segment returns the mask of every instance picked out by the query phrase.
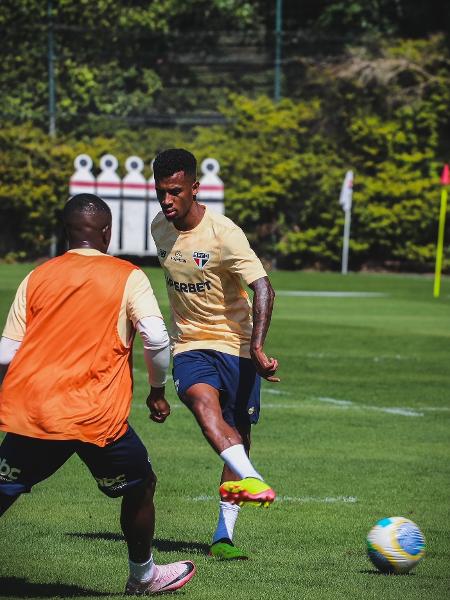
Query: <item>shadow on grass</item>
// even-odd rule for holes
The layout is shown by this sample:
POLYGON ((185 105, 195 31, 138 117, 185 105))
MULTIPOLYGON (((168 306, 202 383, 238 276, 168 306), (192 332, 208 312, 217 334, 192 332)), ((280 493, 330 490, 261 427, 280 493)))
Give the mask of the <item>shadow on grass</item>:
POLYGON ((109 593, 101 592, 73 585, 61 583, 37 583, 28 581, 27 579, 15 577, 0 577, 0 598, 4 597, 9 598, 45 598, 90 597, 104 597, 114 595, 109 593))
POLYGON ((362 574, 365 574, 379 576, 391 576, 395 577, 399 576, 403 577, 408 576, 414 576, 414 573, 409 572, 407 573, 384 573, 379 571, 375 569, 364 569, 366 570, 362 570, 358 571, 362 574))
MULTIPOLYGON (((178 551, 182 552, 187 551, 195 552, 201 554, 207 554, 209 550, 209 545, 203 543, 188 541, 181 541, 165 539, 153 539, 153 547, 159 551, 164 552, 169 552, 178 551)), ((117 533, 105 532, 72 532, 65 535, 78 538, 98 540, 115 541, 125 541, 123 535, 117 533)))

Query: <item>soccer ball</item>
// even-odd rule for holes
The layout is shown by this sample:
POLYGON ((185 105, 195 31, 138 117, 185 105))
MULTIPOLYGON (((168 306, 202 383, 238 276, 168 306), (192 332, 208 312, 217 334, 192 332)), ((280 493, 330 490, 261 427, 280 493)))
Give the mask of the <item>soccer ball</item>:
POLYGON ((368 534, 367 539, 368 556, 377 569, 384 573, 393 573, 397 574, 409 572, 423 557, 425 553, 425 542, 423 534, 417 525, 410 520, 402 517, 390 517, 378 521, 368 534))

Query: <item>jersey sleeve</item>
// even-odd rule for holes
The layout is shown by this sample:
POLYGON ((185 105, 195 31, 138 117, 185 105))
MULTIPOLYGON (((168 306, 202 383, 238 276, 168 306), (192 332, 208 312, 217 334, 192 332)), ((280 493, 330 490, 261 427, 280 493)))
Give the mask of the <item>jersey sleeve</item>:
POLYGON ((149 280, 142 270, 136 269, 130 275, 126 285, 126 293, 127 297, 126 308, 127 318, 132 321, 134 326, 141 318, 152 316, 162 317, 160 309, 149 280))
POLYGON ((227 230, 222 239, 221 261, 223 266, 228 270, 241 276, 248 285, 261 278, 267 276, 266 272, 260 260, 251 248, 247 239, 244 233, 239 227, 236 226, 231 229, 227 230))
POLYGON ((14 300, 10 308, 2 335, 7 338, 18 341, 22 341, 25 335, 26 327, 26 294, 28 281, 30 274, 28 274, 18 287, 14 300))

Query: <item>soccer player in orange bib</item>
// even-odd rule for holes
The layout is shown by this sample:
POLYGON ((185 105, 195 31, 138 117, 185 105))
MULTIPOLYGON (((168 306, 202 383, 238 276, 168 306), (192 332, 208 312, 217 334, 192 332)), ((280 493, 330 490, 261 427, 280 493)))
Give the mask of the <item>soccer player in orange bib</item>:
POLYGON ((162 210, 153 220, 151 228, 160 263, 164 270, 172 316, 173 379, 180 399, 193 413, 206 439, 225 463, 221 477, 219 518, 210 549, 211 555, 224 560, 245 559, 248 555, 233 544, 233 532, 241 506, 247 502, 267 506, 275 499, 275 493, 253 466, 249 458, 251 425, 257 422, 259 416, 260 376, 271 382, 277 382, 278 361, 265 355, 263 345, 270 322, 275 294, 263 266, 251 248, 242 230, 227 217, 214 213, 196 201, 199 184, 196 177, 196 158, 185 149, 170 149, 158 154, 153 165, 157 196, 162 210), (244 288, 243 281, 253 290, 253 307, 244 288))
POLYGON ((144 354, 151 386, 147 404, 152 420, 162 424, 171 412, 165 397, 165 385, 170 356, 167 332, 149 281, 143 272, 131 263, 106 255, 111 235, 111 212, 106 203, 93 194, 78 194, 66 203, 63 217, 69 244, 68 252, 35 268, 20 285, 9 313, 0 343, 0 429, 7 433, 0 447, 0 516, 22 495, 54 473, 76 452, 93 475, 100 490, 110 497, 122 497, 120 522, 128 547, 130 573, 125 592, 129 595, 148 595, 176 590, 189 581, 195 573, 194 563, 185 561, 164 565, 154 565, 151 550, 155 518, 153 501, 156 479, 145 447, 128 422, 132 393, 132 370, 131 353, 135 330, 139 331, 144 343, 144 354))

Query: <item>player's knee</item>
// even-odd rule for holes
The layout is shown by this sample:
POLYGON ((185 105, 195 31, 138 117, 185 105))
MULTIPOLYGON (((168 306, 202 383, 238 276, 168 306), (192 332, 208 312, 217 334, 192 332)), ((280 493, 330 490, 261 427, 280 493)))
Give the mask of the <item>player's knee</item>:
POLYGON ((155 474, 152 470, 147 477, 142 481, 140 485, 136 486, 135 492, 139 493, 144 493, 145 495, 153 497, 156 489, 157 479, 155 474))
POLYGON ((108 497, 115 498, 127 495, 154 494, 157 478, 152 470, 148 475, 140 479, 128 479, 124 474, 110 478, 106 477, 96 478, 99 490, 108 497))
POLYGON ((218 451, 218 447, 221 446, 221 441, 225 439, 232 440, 232 443, 239 443, 239 438, 234 436, 234 432, 223 419, 214 420, 206 418, 203 422, 199 422, 202 432, 204 436, 214 448, 218 451))
POLYGON ((213 440, 216 436, 221 435, 226 433, 225 429, 226 425, 222 418, 211 418, 211 414, 206 411, 202 412, 200 411, 196 416, 198 422, 201 428, 203 435, 209 440, 213 440))
POLYGON ((152 503, 156 487, 157 480, 156 476, 153 471, 148 477, 137 485, 129 488, 124 492, 123 496, 124 500, 132 501, 130 502, 134 503, 143 504, 143 505, 152 503))
POLYGON ((192 394, 188 391, 183 398, 184 402, 200 422, 208 421, 209 422, 218 420, 222 420, 222 415, 216 408, 215 404, 218 403, 215 397, 213 397, 207 392, 202 392, 196 391, 196 393, 192 394))

